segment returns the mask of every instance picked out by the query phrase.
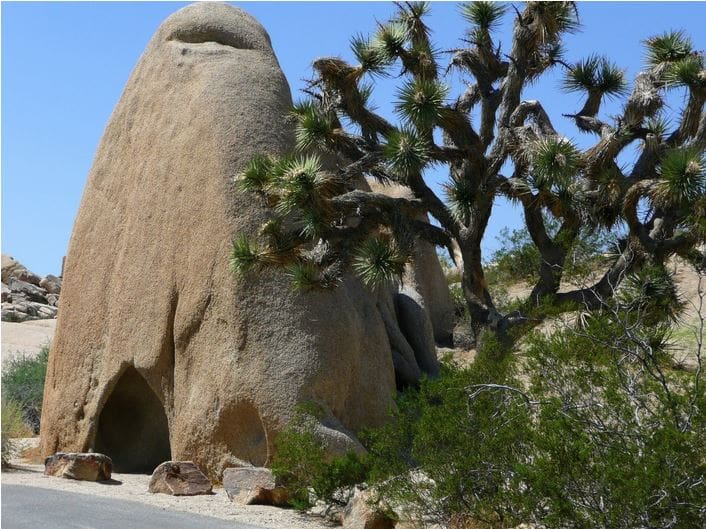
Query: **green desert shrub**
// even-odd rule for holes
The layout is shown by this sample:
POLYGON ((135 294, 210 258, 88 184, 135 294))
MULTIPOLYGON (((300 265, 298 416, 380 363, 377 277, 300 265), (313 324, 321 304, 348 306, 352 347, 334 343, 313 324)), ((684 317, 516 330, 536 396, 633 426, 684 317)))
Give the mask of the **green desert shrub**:
POLYGON ((302 406, 297 412, 292 422, 279 435, 276 440, 276 453, 272 465, 272 471, 278 481, 290 491, 290 504, 297 509, 307 509, 317 501, 321 501, 330 506, 336 505, 343 506, 348 502, 354 485, 364 482, 367 476, 367 467, 365 459, 353 452, 348 452, 342 455, 330 457, 325 444, 316 436, 315 428, 320 412, 310 406, 302 406))
POLYGON ((706 396, 700 374, 669 371, 667 364, 668 333, 663 328, 641 327, 604 316, 587 321, 581 330, 567 329, 548 337, 535 337, 527 351, 531 380, 529 392, 539 398, 532 427, 531 457, 518 468, 518 475, 526 486, 524 518, 542 523, 549 528, 581 527, 638 529, 644 527, 703 527, 706 522, 706 460, 703 449, 706 444, 706 396))
POLYGON ((407 514, 420 521, 425 520, 446 526, 471 514, 476 522, 494 523, 498 521, 521 520, 515 513, 519 488, 514 466, 529 452, 530 430, 529 426, 530 414, 523 393, 505 390, 501 382, 511 384, 513 379, 512 369, 506 359, 498 360, 498 355, 482 350, 473 366, 464 369, 445 363, 440 377, 423 381, 418 388, 410 388, 399 396, 392 420, 385 427, 367 432, 364 437, 371 459, 371 481, 391 507, 405 505, 407 514))
POLYGON ((22 409, 22 416, 25 423, 36 435, 39 431, 41 412, 49 349, 49 345, 45 345, 36 357, 22 356, 11 359, 2 375, 2 392, 3 400, 10 399, 19 404, 22 409))
MULTIPOLYGON (((511 230, 504 228, 498 237, 499 248, 492 253, 486 271, 486 279, 491 289, 507 283, 516 283, 522 281, 529 283, 536 281, 541 263, 541 255, 526 229, 511 230)), ((563 277, 567 280, 581 280, 601 266, 604 259, 602 255, 611 249, 611 237, 604 232, 584 230, 576 239, 564 265, 563 277)), ((545 216, 545 221, 549 233, 554 237, 559 228, 559 224, 549 216, 545 216)))
MULTIPOLYGON (((374 488, 389 510, 403 505, 405 514, 420 522, 444 526, 504 529, 526 523, 547 529, 643 529, 649 527, 684 529, 706 526, 706 389, 701 368, 693 372, 671 369, 672 328, 683 306, 669 277, 659 268, 649 267, 625 281, 621 290, 598 311, 584 314, 574 322, 561 324, 555 331, 529 335, 521 348, 508 355, 506 346, 491 335, 481 343, 475 363, 465 368, 446 362, 437 378, 424 380, 399 394, 387 425, 361 433, 367 456, 329 460, 313 433, 313 415, 303 415, 278 440, 277 472, 307 501, 311 489, 315 497, 331 503, 342 498, 336 494, 362 480, 374 488)), ((696 355, 701 355, 702 336, 696 338, 696 355)))
POLYGON ((25 436, 29 433, 27 427, 23 422, 21 405, 15 401, 9 398, 3 398, 1 408, 1 441, 1 462, 3 467, 7 466, 10 460, 15 454, 15 450, 12 444, 11 439, 15 437, 21 437, 25 436))
MULTIPOLYGON (((523 522, 556 529, 578 528, 639 529, 646 527, 702 528, 706 522, 706 395, 701 373, 668 370, 669 331, 667 310, 660 325, 653 325, 654 307, 626 312, 620 303, 549 336, 536 334, 520 354, 509 358, 490 350, 481 351, 475 365, 465 368, 446 365, 441 375, 401 394, 391 422, 384 428, 368 432, 365 441, 370 452, 371 468, 369 479, 392 505, 404 504, 417 519, 448 525, 496 528, 514 527, 523 522)), ((624 294, 623 302, 635 303, 624 294)))

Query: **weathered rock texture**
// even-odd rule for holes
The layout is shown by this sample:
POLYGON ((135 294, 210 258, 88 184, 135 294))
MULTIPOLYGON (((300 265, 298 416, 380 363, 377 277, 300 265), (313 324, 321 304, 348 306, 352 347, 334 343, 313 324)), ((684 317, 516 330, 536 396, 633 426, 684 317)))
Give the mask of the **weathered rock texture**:
POLYGON ((44 279, 32 272, 19 262, 10 256, 2 254, 2 321, 15 322, 22 322, 30 320, 51 319, 57 316, 62 279, 48 274, 44 279))
POLYGON ((92 481, 106 481, 111 479, 112 471, 112 462, 110 458, 103 454, 95 453, 66 453, 60 452, 48 457, 45 461, 45 469, 44 474, 48 476, 59 477, 70 479, 92 481))
POLYGON ((268 214, 255 196, 237 191, 232 181, 252 156, 262 153, 282 154, 294 144, 284 119, 291 106, 290 92, 264 29, 248 14, 224 4, 206 2, 188 6, 168 18, 157 31, 135 69, 108 124, 89 175, 66 258, 60 312, 48 368, 42 419, 42 452, 48 454, 60 450, 97 450, 112 455, 117 471, 151 471, 160 463, 169 459, 192 460, 213 479, 220 479, 222 469, 247 462, 260 467, 270 460, 275 434, 290 420, 299 401, 315 401, 326 411, 318 432, 339 449, 357 447, 352 431, 382 423, 387 417, 396 385, 388 331, 397 324, 382 317, 372 296, 352 278, 333 292, 295 294, 284 274, 270 274, 238 281, 227 265, 232 242, 237 233, 255 233, 268 214))
POLYGON ((343 512, 342 525, 342 529, 393 529, 397 522, 375 504, 375 496, 366 490, 356 490, 343 512))
POLYGON ((212 483, 193 462, 187 461, 168 461, 159 465, 153 472, 148 488, 149 492, 154 493, 160 493, 178 496, 192 496, 212 493, 212 483))
MULTIPOLYGON (((429 316, 436 342, 446 345, 451 343, 452 333, 455 321, 454 314, 454 307, 449 288, 434 245, 424 241, 418 241, 412 261, 407 267, 404 279, 406 287, 419 293, 422 306, 429 316)), ((368 183, 373 191, 380 192, 392 197, 413 198, 410 188, 395 184, 382 184, 370 179, 368 183)), ((426 215, 419 219, 427 221, 426 215)))
POLYGON ((228 468, 223 471, 223 486, 230 500, 241 505, 261 504, 281 506, 287 505, 289 497, 288 491, 284 488, 277 485, 275 478, 271 471, 267 468, 249 467, 242 467, 238 468, 228 468))

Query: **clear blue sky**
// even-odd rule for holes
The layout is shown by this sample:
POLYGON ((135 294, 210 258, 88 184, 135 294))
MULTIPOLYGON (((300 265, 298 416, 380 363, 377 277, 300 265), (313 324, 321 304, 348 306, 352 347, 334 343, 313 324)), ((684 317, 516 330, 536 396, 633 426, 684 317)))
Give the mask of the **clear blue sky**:
MULTIPOLYGON (((58 3, 34 3, 2 2, 2 252, 12 255, 38 274, 59 273, 89 168, 105 125, 131 71, 149 39, 161 21, 185 3, 58 3)), ((389 3, 259 3, 234 2, 259 19, 269 32, 279 60, 297 99, 313 58, 335 54, 351 59, 348 42, 354 33, 375 31, 375 20, 385 21, 395 8, 389 3)), ((685 29, 693 38, 697 49, 706 49, 706 3, 579 3, 583 32, 567 37, 568 60, 575 60, 593 53, 606 54, 627 70, 630 80, 642 65, 642 39, 668 29, 685 29)), ((579 96, 559 93, 557 77, 551 76, 526 91, 525 98, 540 98, 561 131, 585 146, 590 137, 580 135, 562 115, 580 109, 579 96)), ((456 3, 434 3, 430 25, 441 50, 458 47, 465 28, 456 3)), ((495 247, 495 237, 503 226, 517 227, 521 221, 519 214, 506 204, 498 204, 484 246, 489 251, 495 247)), ((390 116, 394 90, 389 83, 379 87, 373 99, 381 111, 390 116)), ((498 38, 504 44, 510 43, 510 15, 498 38)), ((454 73, 448 80, 457 88, 461 79, 454 73)), ((604 115, 618 112, 615 105, 606 108, 604 115)), ((673 93, 672 101, 676 109, 681 95, 673 93)), ((433 179, 443 178, 443 174, 433 174, 433 179)))

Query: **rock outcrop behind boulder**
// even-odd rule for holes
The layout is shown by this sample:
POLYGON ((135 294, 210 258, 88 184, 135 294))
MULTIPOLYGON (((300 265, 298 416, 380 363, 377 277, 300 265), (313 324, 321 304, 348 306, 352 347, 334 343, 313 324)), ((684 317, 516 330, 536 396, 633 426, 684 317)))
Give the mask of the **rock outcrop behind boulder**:
POLYGON ((56 276, 48 275, 43 278, 30 271, 26 267, 9 255, 2 254, 2 321, 15 322, 43 319, 49 319, 57 317, 62 280, 56 276))
POLYGON ((333 292, 294 293, 285 274, 269 273, 246 280, 237 279, 228 266, 232 241, 239 233, 255 234, 268 215, 256 196, 238 191, 232 180, 255 154, 281 154, 291 149, 294 140, 284 118, 291 106, 291 94, 264 29, 249 15, 228 5, 208 2, 191 5, 170 16, 159 28, 136 67, 107 126, 87 182, 65 262, 61 309, 49 361, 42 419, 42 452, 48 454, 59 450, 98 451, 111 455, 117 471, 151 471, 164 460, 192 460, 213 479, 220 479, 223 468, 247 462, 260 467, 271 459, 275 434, 290 420, 298 403, 312 400, 324 410, 319 433, 340 450, 357 447, 353 431, 385 422, 396 388, 389 334, 395 324, 394 315, 384 319, 372 295, 351 277, 333 292))
MULTIPOLYGON (((433 328, 434 338, 438 344, 450 345, 455 321, 454 307, 447 281, 442 268, 434 245, 425 241, 417 241, 412 261, 407 267, 404 278, 406 288, 416 291, 421 297, 423 308, 429 316, 433 328)), ((381 184, 372 179, 367 182, 372 190, 392 197, 413 198, 411 190, 407 187, 397 184, 381 184)), ((428 221, 427 215, 422 215, 419 220, 428 221)))

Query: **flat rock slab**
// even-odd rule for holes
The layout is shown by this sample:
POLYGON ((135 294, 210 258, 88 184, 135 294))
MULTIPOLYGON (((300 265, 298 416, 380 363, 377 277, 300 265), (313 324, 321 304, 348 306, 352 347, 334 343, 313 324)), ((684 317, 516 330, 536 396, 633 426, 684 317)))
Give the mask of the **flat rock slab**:
POLYGON ((169 461, 161 464, 156 468, 152 475, 149 485, 149 492, 154 493, 162 493, 177 496, 191 496, 205 494, 212 494, 212 484, 203 472, 191 461, 169 461))
POLYGON ((90 481, 107 481, 111 479, 112 471, 112 461, 108 456, 98 453, 67 453, 59 452, 45 459, 45 469, 44 474, 48 476, 59 477, 70 479, 90 481))
POLYGON ((223 471, 223 486, 230 500, 241 505, 247 505, 256 504, 282 506, 287 505, 289 497, 287 490, 277 485, 274 475, 269 469, 260 467, 243 467, 239 468, 228 468, 223 471))

